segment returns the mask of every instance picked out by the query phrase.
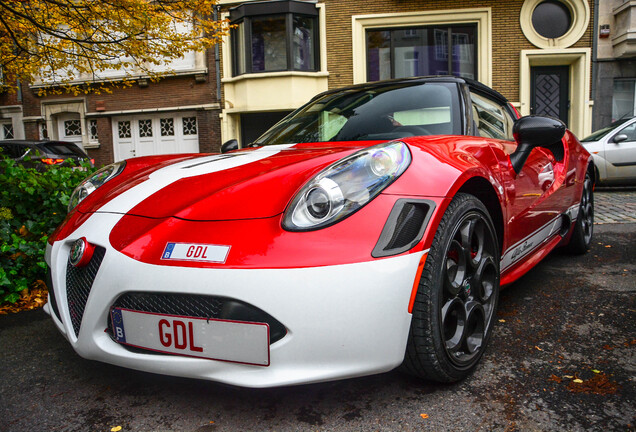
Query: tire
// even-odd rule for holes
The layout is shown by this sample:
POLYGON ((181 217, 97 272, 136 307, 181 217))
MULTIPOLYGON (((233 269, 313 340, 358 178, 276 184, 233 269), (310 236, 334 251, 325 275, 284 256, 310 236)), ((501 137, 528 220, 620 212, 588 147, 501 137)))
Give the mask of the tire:
POLYGON ((413 308, 411 326, 402 370, 421 378, 441 382, 453 382, 463 379, 473 371, 482 356, 492 332, 499 293, 500 263, 499 248, 495 230, 489 214, 482 202, 472 195, 460 193, 452 200, 439 225, 423 269, 413 308))
POLYGON ((593 194, 594 184, 589 170, 585 176, 582 195, 578 213, 574 228, 570 241, 566 247, 567 252, 574 254, 584 254, 589 250, 591 243, 593 234, 594 214, 594 198, 593 194))

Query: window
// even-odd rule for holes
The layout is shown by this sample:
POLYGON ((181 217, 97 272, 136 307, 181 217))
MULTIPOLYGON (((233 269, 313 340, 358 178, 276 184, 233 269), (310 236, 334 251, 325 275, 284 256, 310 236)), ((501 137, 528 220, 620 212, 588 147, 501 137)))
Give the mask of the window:
POLYGON ((64 136, 68 137, 75 136, 81 136, 82 134, 81 123, 79 119, 76 119, 72 120, 65 120, 64 123, 64 136))
POLYGON ((617 135, 619 134, 623 134, 627 136, 627 140, 625 141, 636 141, 636 123, 632 123, 632 124, 622 129, 617 135))
POLYGON ((39 123, 39 137, 41 140, 44 139, 48 139, 48 131, 46 122, 43 122, 39 123))
POLYGON ((5 122, 4 122, 0 123, 1 127, 0 128, 0 138, 3 139, 15 139, 13 126, 11 121, 5 122))
POLYGON ((636 79, 623 79, 619 80, 615 80, 614 85, 612 109, 612 119, 615 120, 636 115, 636 79))
POLYGON ((570 28, 572 21, 571 15, 567 6, 561 2, 556 0, 545 0, 538 4, 532 13, 532 24, 538 34, 548 39, 559 38, 566 34, 570 28))
POLYGON ((174 119, 172 118, 161 118, 160 120, 160 124, 161 136, 174 136, 174 119))
POLYGON ((118 134, 119 138, 131 138, 131 122, 129 121, 119 121, 118 124, 118 134))
POLYGON ((20 159, 24 157, 29 152, 30 148, 25 146, 10 144, 2 143, 0 146, 0 155, 6 156, 13 159, 20 159))
POLYGON ((454 75, 473 79, 477 78, 477 60, 476 49, 477 25, 437 25, 435 26, 416 27, 405 29, 374 29, 366 31, 367 75, 367 81, 375 81, 394 78, 428 75, 454 75))
POLYGON ((318 12, 314 4, 296 1, 283 1, 279 2, 244 4, 230 10, 230 21, 238 26, 232 30, 231 35, 233 54, 233 72, 235 76, 247 73, 286 71, 316 71, 318 67, 318 12))
POLYGON ((93 120, 89 120, 89 137, 90 141, 98 141, 98 137, 97 120, 91 119, 93 120))
POLYGON ((507 113, 506 109, 496 102, 492 100, 476 94, 471 93, 473 113, 473 119, 476 128, 480 136, 504 140, 513 140, 512 127, 514 122, 511 116, 507 113))
POLYGON ((388 140, 416 136, 461 133, 461 113, 457 86, 452 83, 414 83, 394 86, 359 88, 323 95, 301 108, 272 127, 258 139, 260 145, 269 145, 287 143, 334 141, 388 140))
POLYGON ((153 136, 152 131, 152 120, 150 119, 143 119, 138 121, 139 127, 139 136, 142 137, 151 137, 153 136))
POLYGON ((183 117, 183 135, 197 135, 197 121, 196 117, 183 117))
POLYGON ((575 44, 584 34, 588 29, 591 17, 590 5, 587 0, 524 0, 520 11, 519 20, 523 34, 535 47, 547 49, 567 48, 575 44))

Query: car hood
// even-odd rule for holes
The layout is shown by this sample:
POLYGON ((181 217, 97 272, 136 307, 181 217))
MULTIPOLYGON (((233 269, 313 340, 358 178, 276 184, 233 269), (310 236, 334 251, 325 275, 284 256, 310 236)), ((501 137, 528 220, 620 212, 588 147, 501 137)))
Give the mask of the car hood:
MULTIPOLYGON (((154 171, 128 174, 125 170, 121 175, 127 177, 106 194, 113 198, 94 211, 127 214, 156 218, 175 217, 188 220, 207 221, 266 218, 280 214, 303 184, 329 164, 348 155, 360 147, 359 142, 356 146, 316 147, 285 145, 271 146, 219 155, 204 155, 157 167, 154 171)), ((79 211, 92 211, 85 207, 79 211)))

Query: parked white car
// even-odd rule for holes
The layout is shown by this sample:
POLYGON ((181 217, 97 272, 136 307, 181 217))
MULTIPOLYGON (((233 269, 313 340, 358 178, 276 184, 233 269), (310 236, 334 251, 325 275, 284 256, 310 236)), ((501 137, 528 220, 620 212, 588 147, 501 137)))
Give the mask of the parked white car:
POLYGON ((592 153, 597 171, 597 182, 604 184, 636 184, 636 117, 619 120, 581 140, 581 142, 588 152, 592 153))

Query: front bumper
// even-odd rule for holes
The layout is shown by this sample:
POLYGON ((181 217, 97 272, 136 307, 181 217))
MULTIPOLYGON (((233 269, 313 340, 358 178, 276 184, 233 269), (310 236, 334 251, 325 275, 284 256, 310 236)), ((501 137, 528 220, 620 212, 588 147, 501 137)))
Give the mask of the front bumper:
POLYGON ((408 306, 414 279, 422 252, 352 264, 286 269, 234 269, 163 266, 139 262, 113 249, 107 235, 122 215, 95 213, 68 237, 47 247, 46 259, 51 269, 53 289, 61 320, 46 306, 57 327, 81 356, 125 367, 162 374, 212 380, 246 387, 263 387, 316 382, 385 372, 399 365, 403 360, 411 319, 408 306), (111 307, 122 293, 132 292, 181 293, 227 297, 247 303, 269 314, 286 327, 287 335, 270 346, 270 365, 266 367, 156 353, 134 351, 115 342, 106 331, 111 307), (66 289, 66 269, 71 243, 82 236, 92 244, 104 247, 106 251, 89 293, 77 336, 73 328, 66 289))

